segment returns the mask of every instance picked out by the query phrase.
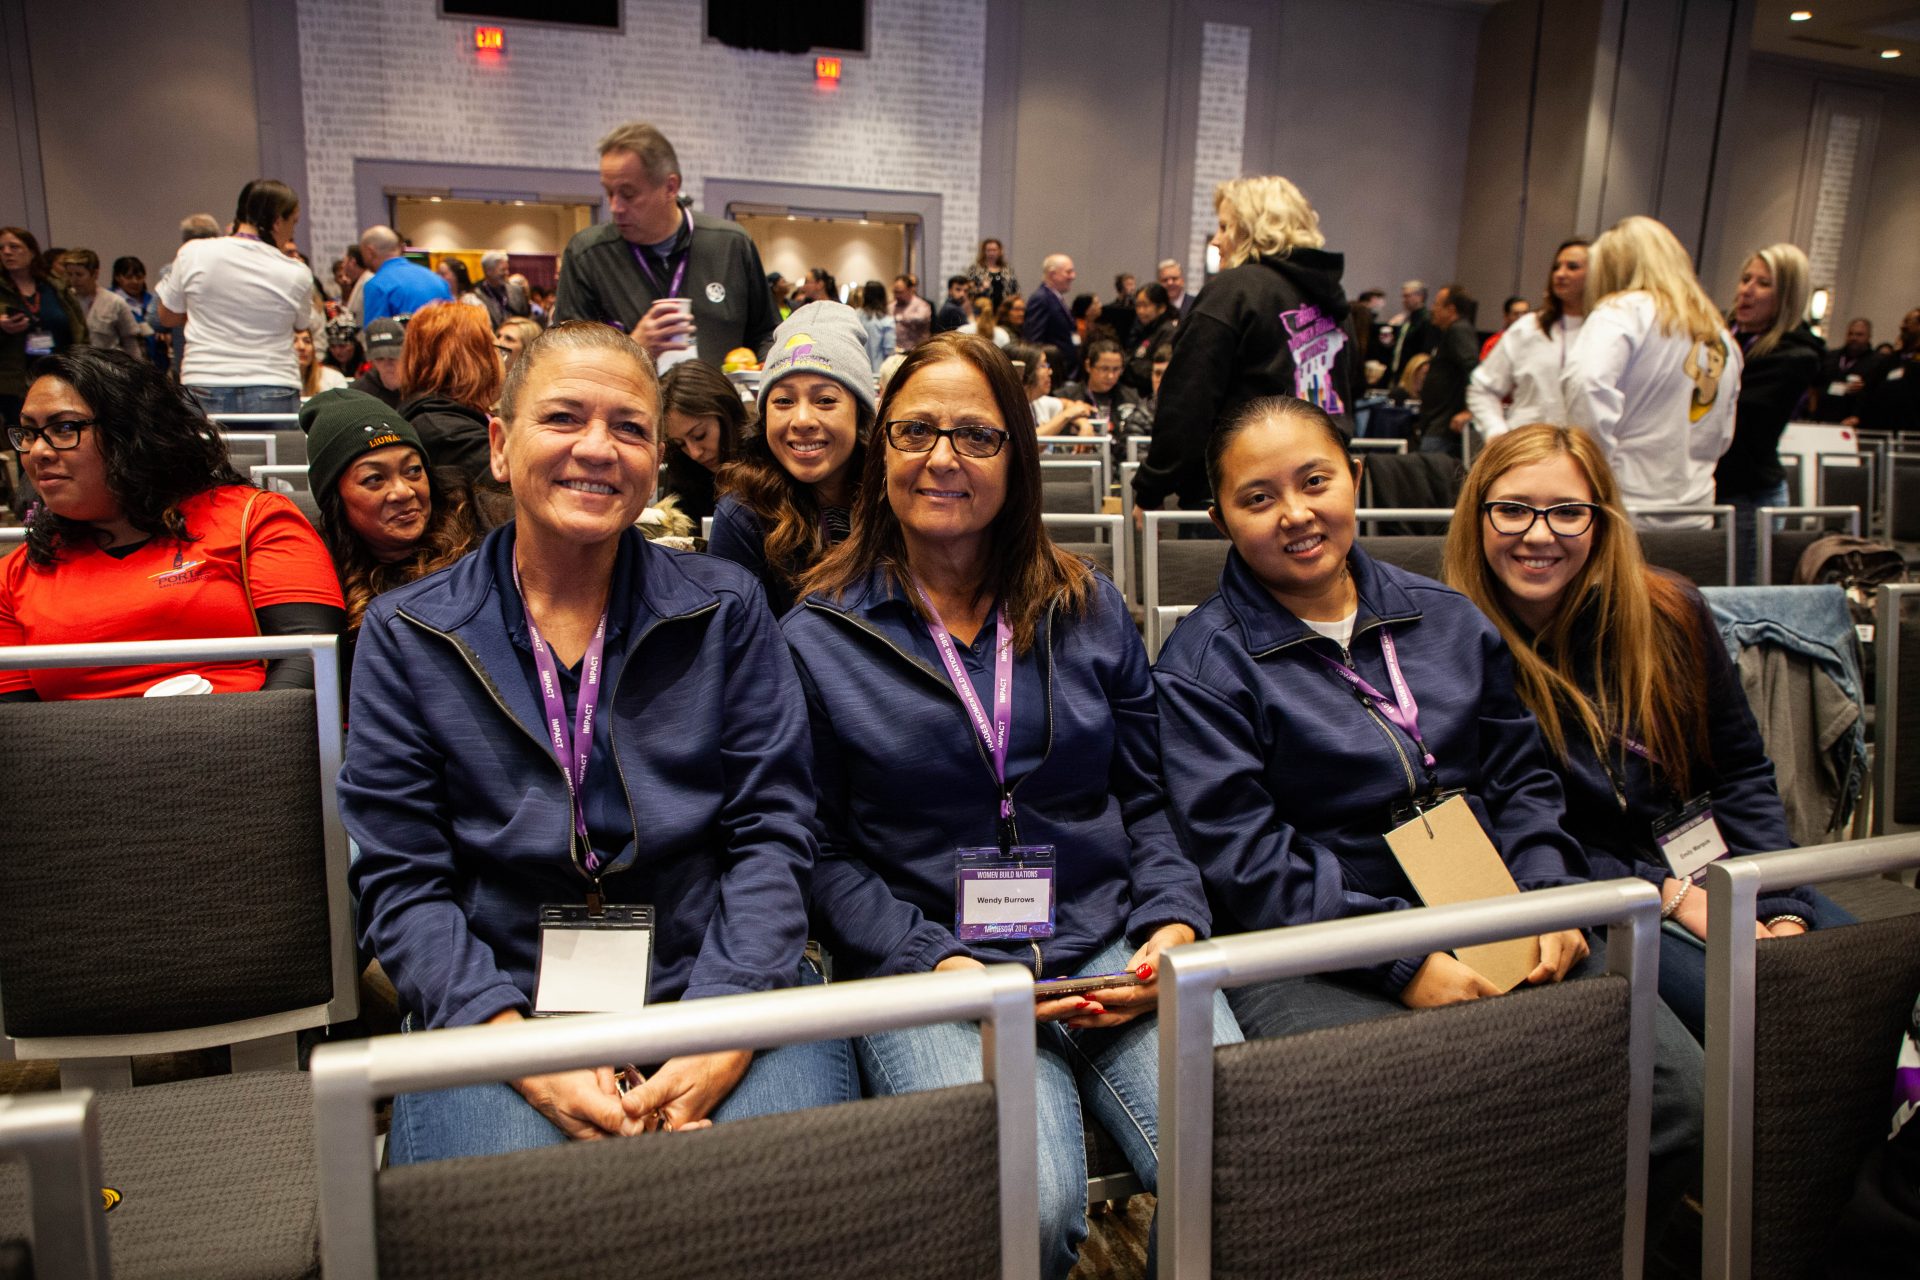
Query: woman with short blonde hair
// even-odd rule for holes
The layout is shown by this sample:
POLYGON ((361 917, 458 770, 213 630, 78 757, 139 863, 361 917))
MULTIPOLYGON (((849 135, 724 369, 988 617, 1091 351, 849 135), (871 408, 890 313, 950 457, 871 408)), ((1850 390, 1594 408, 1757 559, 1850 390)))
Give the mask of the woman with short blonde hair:
POLYGON ((1824 343, 1807 322, 1810 270, 1806 254, 1793 244, 1778 243, 1754 252, 1744 264, 1728 319, 1745 357, 1731 445, 1715 469, 1715 501, 1735 507, 1739 583, 1751 582, 1757 553, 1755 529, 1759 507, 1788 505, 1792 500, 1777 452, 1785 428, 1817 385, 1827 352, 1824 343))
POLYGON ((1320 249, 1326 245, 1315 210, 1295 185, 1283 176, 1240 177, 1217 185, 1213 196, 1219 230, 1214 240, 1220 251, 1223 271, 1257 257, 1282 257, 1297 247, 1320 249))

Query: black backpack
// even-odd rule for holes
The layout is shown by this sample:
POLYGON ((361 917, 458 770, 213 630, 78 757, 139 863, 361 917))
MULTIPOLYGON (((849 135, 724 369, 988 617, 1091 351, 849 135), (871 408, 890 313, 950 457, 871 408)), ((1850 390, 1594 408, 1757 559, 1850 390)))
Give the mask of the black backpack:
POLYGON ((1834 534, 1819 538, 1805 549, 1795 569, 1794 584, 1839 585, 1845 590, 1849 608, 1862 649, 1865 700, 1873 698, 1874 636, 1878 590, 1881 584, 1907 582, 1910 576, 1901 552, 1890 544, 1844 534, 1834 534))

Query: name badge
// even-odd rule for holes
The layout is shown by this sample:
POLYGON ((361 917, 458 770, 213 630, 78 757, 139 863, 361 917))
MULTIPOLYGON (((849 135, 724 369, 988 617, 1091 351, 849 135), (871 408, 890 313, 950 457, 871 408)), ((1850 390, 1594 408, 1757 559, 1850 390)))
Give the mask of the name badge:
POLYGON ((956 937, 963 942, 1036 940, 1053 937, 1055 930, 1054 887, 1055 851, 1052 846, 1016 845, 1003 854, 999 848, 967 848, 959 850, 956 877, 956 937))
POLYGON ((1677 812, 1666 815, 1653 824, 1652 831, 1656 843, 1676 879, 1689 879, 1707 865, 1727 855, 1729 848, 1712 814, 1709 799, 1703 795, 1690 802, 1677 812))
POLYGON ((1827 394, 1836 397, 1845 397, 1851 394, 1851 389, 1846 381, 1836 381, 1829 384, 1827 394))
POLYGON ((52 354, 54 347, 52 334, 48 331, 37 328, 29 331, 26 337, 25 352, 28 356, 43 356, 52 354))
POLYGON ((535 1017, 582 1013, 635 1012, 646 1006, 649 976, 653 909, 645 905, 607 905, 601 915, 592 915, 586 906, 546 905, 540 908, 540 947, 534 1002, 535 1017))
POLYGON ((1886 374, 1885 380, 1889 382, 1903 380, 1905 370, 1904 367, 1896 367, 1886 374))
POLYGON ((697 351, 689 342, 687 346, 669 349, 662 352, 656 361, 656 370, 663 375, 677 365, 697 358, 697 351))
MULTIPOLYGON (((1386 834, 1387 845, 1423 904, 1433 906, 1519 894, 1510 871, 1459 790, 1440 793, 1415 811, 1412 817, 1386 834)), ((1531 936, 1457 948, 1454 955, 1504 993, 1519 985, 1540 962, 1538 938, 1531 936)))

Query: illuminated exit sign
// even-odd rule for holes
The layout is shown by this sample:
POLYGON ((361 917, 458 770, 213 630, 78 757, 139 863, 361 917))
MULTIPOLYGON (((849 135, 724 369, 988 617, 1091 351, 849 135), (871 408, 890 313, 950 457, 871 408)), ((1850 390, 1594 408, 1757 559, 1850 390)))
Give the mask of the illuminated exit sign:
POLYGON ((474 46, 478 51, 497 53, 505 52, 505 35, 504 28, 495 26, 476 26, 474 30, 474 46))
POLYGON ((836 57, 817 57, 815 64, 816 81, 823 84, 836 84, 841 80, 842 68, 841 59, 836 57))

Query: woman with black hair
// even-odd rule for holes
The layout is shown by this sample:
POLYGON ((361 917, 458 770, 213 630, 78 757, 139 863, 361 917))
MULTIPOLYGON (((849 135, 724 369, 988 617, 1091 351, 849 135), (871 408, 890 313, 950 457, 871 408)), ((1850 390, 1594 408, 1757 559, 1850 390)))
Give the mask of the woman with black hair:
MULTIPOLYGON (((487 310, 485 301, 472 282, 471 273, 463 260, 450 256, 441 257, 434 271, 448 284, 453 298, 459 302, 487 310)), ((491 315, 489 311, 489 321, 491 326, 491 315)))
POLYGON ((1124 383, 1144 398, 1158 394, 1152 376, 1153 354, 1161 344, 1170 343, 1179 320, 1165 289, 1155 281, 1141 286, 1134 296, 1135 323, 1132 334, 1132 347, 1123 376, 1124 383))
POLYGON ((0 419, 11 424, 25 394, 27 369, 32 360, 75 344, 86 345, 85 311, 67 284, 40 266, 41 252, 37 239, 24 227, 0 227, 0 419))
POLYGON ((867 362, 864 330, 855 311, 837 302, 817 302, 799 308, 777 329, 763 369, 760 391, 760 432, 744 441, 739 457, 722 471, 709 552, 751 569, 761 580, 776 618, 793 606, 797 579, 849 535, 849 511, 857 499, 875 407, 874 374, 867 362))
POLYGON ((731 380, 712 366, 696 359, 677 364, 662 380, 663 433, 666 443, 665 487, 683 513, 696 521, 715 514, 717 473, 738 455, 747 424, 747 410, 731 380))
POLYGON ((181 379, 210 414, 297 412, 302 381, 293 345, 293 331, 306 326, 318 330, 324 322, 313 318, 313 276, 305 264, 284 254, 279 246, 290 241, 301 211, 298 197, 287 185, 267 178, 248 183, 239 196, 231 235, 185 243, 158 289, 158 322, 165 327, 185 327, 181 379))
MULTIPOLYGON (((232 468, 224 444, 198 408, 149 363, 117 351, 76 347, 37 364, 18 421, 7 433, 42 501, 28 524, 27 544, 0 562, 0 646, 338 632, 345 618, 338 586, 321 539, 287 496, 255 490, 232 468)), ((308 660, 286 659, 264 667, 256 661, 194 663, 195 688, 179 689, 171 679, 186 674, 176 665, 0 672, 0 701, 139 696, 165 681, 172 691, 225 692, 312 687, 308 660)))

